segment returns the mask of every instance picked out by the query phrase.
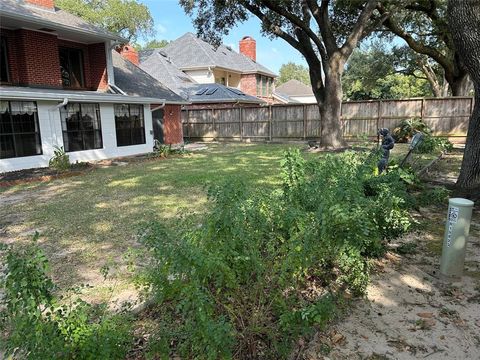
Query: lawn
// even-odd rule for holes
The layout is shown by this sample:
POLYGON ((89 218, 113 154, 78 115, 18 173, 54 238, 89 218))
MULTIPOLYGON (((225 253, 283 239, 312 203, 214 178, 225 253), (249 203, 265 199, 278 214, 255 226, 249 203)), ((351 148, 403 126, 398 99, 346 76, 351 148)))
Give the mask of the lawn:
MULTIPOLYGON (((116 272, 116 291, 133 294, 123 256, 129 249, 139 247, 136 238, 141 224, 153 220, 160 220, 173 227, 182 212, 201 214, 207 207, 206 186, 233 178, 240 179, 256 188, 268 188, 280 182, 280 160, 284 150, 295 145, 211 144, 206 150, 181 157, 173 157, 104 168, 99 168, 80 176, 43 183, 30 184, 7 189, 0 193, 0 220, 4 233, 0 240, 21 242, 29 239, 35 230, 40 232, 40 241, 52 265, 52 275, 62 288, 84 283, 95 286, 88 293, 89 299, 103 301, 110 295, 107 290, 113 282, 104 282, 100 272, 102 266, 112 261, 121 265, 116 272)), ((396 146, 393 156, 399 158, 406 150, 406 146, 396 146)), ((434 156, 421 156, 419 161, 425 163, 434 156)), ((459 164, 458 159, 452 162, 452 170, 456 170, 459 164)), ((323 155, 307 153, 309 157, 323 155)))

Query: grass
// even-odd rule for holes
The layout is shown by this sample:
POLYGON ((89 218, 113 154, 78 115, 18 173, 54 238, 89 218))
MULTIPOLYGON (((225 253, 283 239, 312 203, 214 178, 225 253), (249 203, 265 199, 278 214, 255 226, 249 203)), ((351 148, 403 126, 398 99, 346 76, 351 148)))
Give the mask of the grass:
MULTIPOLYGON (((112 284, 104 281, 99 270, 106 263, 110 262, 122 264, 115 273, 119 289, 126 292, 129 288, 129 275, 125 268, 125 256, 130 248, 138 247, 136 236, 142 223, 157 219, 173 226, 181 211, 200 214, 207 208, 206 186, 235 177, 255 187, 267 189, 280 182, 279 163, 284 150, 295 145, 276 145, 218 144, 210 145, 208 150, 181 157, 174 157, 105 168, 100 168, 77 177, 60 179, 47 183, 32 183, 5 189, 0 195, 8 199, 17 199, 0 207, 0 217, 10 237, 18 241, 24 241, 31 237, 32 230, 39 230, 42 244, 52 265, 52 274, 62 288, 84 283, 96 286, 89 294, 91 300, 105 300, 111 293, 106 289, 112 284)), ((399 160, 406 151, 405 145, 398 145, 391 156, 399 160)), ((433 156, 422 155, 418 162, 428 162, 433 156)), ((306 154, 308 158, 322 154, 306 154)))

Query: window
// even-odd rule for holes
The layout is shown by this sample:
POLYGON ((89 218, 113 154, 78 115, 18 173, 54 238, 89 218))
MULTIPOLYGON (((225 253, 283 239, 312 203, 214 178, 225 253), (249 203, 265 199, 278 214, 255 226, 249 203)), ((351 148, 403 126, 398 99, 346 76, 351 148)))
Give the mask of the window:
POLYGON ((37 112, 37 107, 35 102, 8 101, 0 100, 0 158, 9 158, 38 155, 42 154, 42 150, 37 112))
POLYGON ((262 96, 267 96, 267 78, 264 76, 262 76, 262 96))
POLYGON ((101 122, 99 104, 85 103, 69 103, 64 107, 62 107, 60 111, 62 126, 64 148, 66 152, 69 152, 102 148, 102 141, 101 122))
POLYGON ((256 81, 257 89, 256 93, 258 97, 259 96, 261 95, 262 84, 261 83, 261 75, 256 75, 256 81))
POLYGON ((145 133, 144 122, 143 105, 124 104, 115 105, 115 120, 116 130, 117 146, 126 146, 140 144, 145 144, 145 133))
POLYGON ((60 63, 60 67, 63 87, 67 87, 80 88, 84 86, 83 69, 83 55, 81 49, 64 48, 60 48, 59 53, 60 63))
POLYGON ((8 62, 7 43, 6 39, 2 37, 0 40, 1 41, 0 46, 1 53, 0 56, 0 81, 3 82, 9 82, 9 75, 8 62))
POLYGON ((272 78, 268 78, 268 90, 269 88, 268 92, 269 96, 271 96, 273 91, 273 80, 272 78))

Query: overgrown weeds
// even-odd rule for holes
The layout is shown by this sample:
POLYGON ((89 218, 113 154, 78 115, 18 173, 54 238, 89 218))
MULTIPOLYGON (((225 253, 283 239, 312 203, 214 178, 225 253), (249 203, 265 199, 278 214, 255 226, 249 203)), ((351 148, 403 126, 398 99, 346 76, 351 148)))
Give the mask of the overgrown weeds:
POLYGON ((376 175, 377 157, 370 154, 349 152, 306 162, 298 150, 289 150, 282 161, 283 184, 269 193, 246 187, 242 182, 230 179, 220 186, 210 188, 208 194, 212 205, 202 222, 198 224, 198 218, 186 214, 175 231, 155 222, 145 228, 142 239, 151 253, 152 261, 138 279, 139 283, 156 302, 162 319, 157 333, 150 338, 151 351, 158 356, 168 357, 176 354, 186 358, 229 358, 258 359, 287 358, 299 336, 310 333, 315 327, 323 327, 335 316, 343 293, 364 294, 369 281, 370 259, 383 255, 387 239, 406 233, 412 224, 407 210, 415 203, 407 188, 414 182, 413 175, 397 167, 380 176, 376 175))

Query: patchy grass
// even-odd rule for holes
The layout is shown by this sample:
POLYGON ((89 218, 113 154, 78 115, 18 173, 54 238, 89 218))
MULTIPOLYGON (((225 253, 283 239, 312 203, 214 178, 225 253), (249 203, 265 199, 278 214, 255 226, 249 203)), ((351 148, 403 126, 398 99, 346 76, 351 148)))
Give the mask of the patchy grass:
MULTIPOLYGON (((92 299, 104 300, 111 295, 108 288, 116 281, 119 290, 128 292, 130 275, 126 269, 124 256, 130 248, 137 248, 136 236, 142 223, 158 219, 172 226, 182 212, 201 214, 207 207, 206 186, 232 178, 240 179, 252 186, 269 188, 280 181, 279 163, 284 149, 301 145, 283 145, 211 144, 208 150, 181 157, 173 157, 98 169, 77 177, 60 179, 47 183, 31 183, 0 190, 0 227, 6 232, 0 240, 21 242, 31 238, 32 231, 37 230, 41 233, 40 241, 52 264, 52 274, 62 288, 84 283, 95 285, 88 296, 92 299), (99 269, 108 262, 119 263, 120 267, 112 269, 115 280, 104 282, 99 269)), ((402 144, 395 147, 391 157, 400 162, 408 148, 402 144)), ((436 156, 422 155, 416 163, 426 163, 436 156)), ((306 157, 322 156, 322 154, 305 153, 306 157)))

